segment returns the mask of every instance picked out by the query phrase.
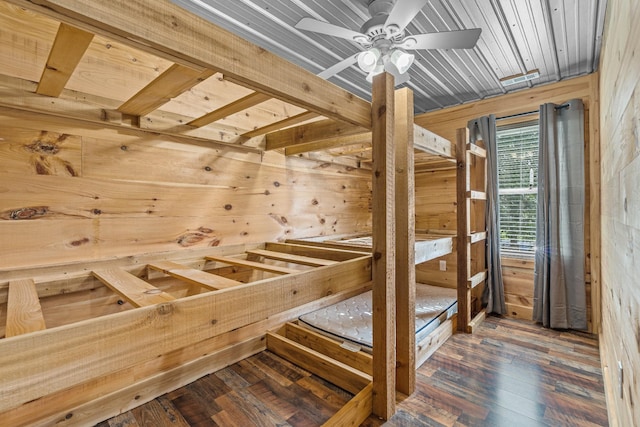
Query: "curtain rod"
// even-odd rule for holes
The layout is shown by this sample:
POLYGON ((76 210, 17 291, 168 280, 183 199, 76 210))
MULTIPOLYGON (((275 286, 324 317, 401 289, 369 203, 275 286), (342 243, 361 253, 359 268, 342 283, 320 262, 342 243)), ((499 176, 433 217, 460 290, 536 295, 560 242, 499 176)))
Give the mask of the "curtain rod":
POLYGON ((538 114, 539 112, 539 110, 535 110, 535 111, 526 112, 514 114, 496 118, 496 120, 510 119, 511 118, 520 117, 530 115, 538 114))

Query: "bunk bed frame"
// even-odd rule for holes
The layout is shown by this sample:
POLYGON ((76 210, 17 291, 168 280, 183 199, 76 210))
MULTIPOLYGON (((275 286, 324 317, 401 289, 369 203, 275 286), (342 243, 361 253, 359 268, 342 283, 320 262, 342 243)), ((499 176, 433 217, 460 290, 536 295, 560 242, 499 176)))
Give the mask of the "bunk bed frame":
MULTIPOLYGON (((73 425, 94 423, 129 409, 223 367, 268 348, 355 394, 354 398, 326 424, 331 425, 358 425, 372 413, 387 420, 395 411, 396 390, 410 395, 415 387, 415 369, 419 361, 449 336, 443 332, 416 351, 414 329, 415 263, 443 249, 429 240, 416 242, 413 205, 414 148, 422 149, 437 157, 455 157, 455 145, 414 124, 412 92, 407 89, 394 90, 393 77, 385 73, 374 78, 372 104, 165 1, 155 1, 153 9, 143 0, 97 3, 89 0, 8 0, 13 4, 60 21, 61 25, 49 61, 64 59, 62 66, 48 64, 39 84, 4 77, 4 90, 21 96, 2 98, 0 107, 121 129, 165 134, 182 140, 236 148, 201 126, 273 97, 302 108, 307 112, 256 130, 255 135, 266 134, 266 149, 284 149, 286 154, 372 140, 373 219, 371 252, 277 243, 231 246, 124 257, 100 261, 0 270, 0 302, 7 302, 7 337, 0 340, 0 419, 12 425, 39 424, 73 425), (96 99, 52 98, 59 95, 93 34, 102 34, 175 63, 170 70, 123 105, 100 105, 96 99), (300 330, 292 321, 299 315, 371 289, 373 293, 374 355, 341 352, 332 341, 300 330), (256 91, 242 99, 179 127, 153 112, 169 98, 215 72, 223 73, 224 79, 256 91), (39 301, 100 290, 119 303, 123 311, 46 329, 39 301), (242 282, 233 278, 238 269, 267 272, 278 276, 242 282), (176 298, 167 291, 181 285, 182 297, 176 298), (73 52, 59 53, 70 43, 79 48, 73 52), (140 117, 154 117, 150 124, 140 117), (325 120, 303 123, 322 116, 325 120)), ((457 329, 470 330, 466 319, 457 329)), ((461 285, 468 293, 468 276, 461 285)))

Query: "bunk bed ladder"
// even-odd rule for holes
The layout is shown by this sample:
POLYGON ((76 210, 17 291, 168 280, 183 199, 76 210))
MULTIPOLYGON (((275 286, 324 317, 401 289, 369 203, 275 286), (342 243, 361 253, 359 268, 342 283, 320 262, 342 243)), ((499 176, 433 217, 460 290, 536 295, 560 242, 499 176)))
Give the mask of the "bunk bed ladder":
POLYGON ((457 177, 457 223, 458 319, 457 324, 458 331, 470 333, 481 323, 485 315, 484 311, 474 310, 474 306, 479 306, 478 295, 480 289, 479 285, 485 284, 487 279, 486 256, 486 241, 487 237, 486 226, 486 152, 483 141, 470 142, 468 129, 459 129, 457 135, 456 157, 458 170, 457 177))

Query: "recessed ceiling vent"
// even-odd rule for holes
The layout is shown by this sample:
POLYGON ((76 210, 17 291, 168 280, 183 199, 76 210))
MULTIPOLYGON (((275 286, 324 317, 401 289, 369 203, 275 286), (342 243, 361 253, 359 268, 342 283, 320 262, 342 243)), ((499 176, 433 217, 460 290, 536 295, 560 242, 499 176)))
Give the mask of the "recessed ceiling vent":
POLYGON ((535 69, 527 72, 526 74, 522 74, 522 73, 500 79, 501 84, 504 86, 508 86, 532 80, 540 77, 539 70, 535 69))

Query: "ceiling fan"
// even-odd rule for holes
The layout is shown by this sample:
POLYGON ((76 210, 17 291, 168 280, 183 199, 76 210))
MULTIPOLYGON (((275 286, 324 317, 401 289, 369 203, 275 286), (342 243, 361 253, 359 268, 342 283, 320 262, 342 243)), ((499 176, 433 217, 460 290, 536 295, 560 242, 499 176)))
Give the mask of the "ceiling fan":
POLYGON ((394 75, 396 84, 406 83, 409 79, 408 71, 416 56, 405 51, 409 50, 432 49, 466 49, 474 47, 481 33, 480 28, 464 30, 411 35, 406 35, 404 29, 425 5, 428 0, 370 0, 368 7, 371 18, 363 24, 359 32, 311 18, 303 18, 294 26, 299 29, 346 39, 358 43, 364 50, 341 61, 317 75, 323 78, 329 78, 356 63, 364 71, 368 73, 367 80, 371 82, 374 75, 386 71, 394 75))

